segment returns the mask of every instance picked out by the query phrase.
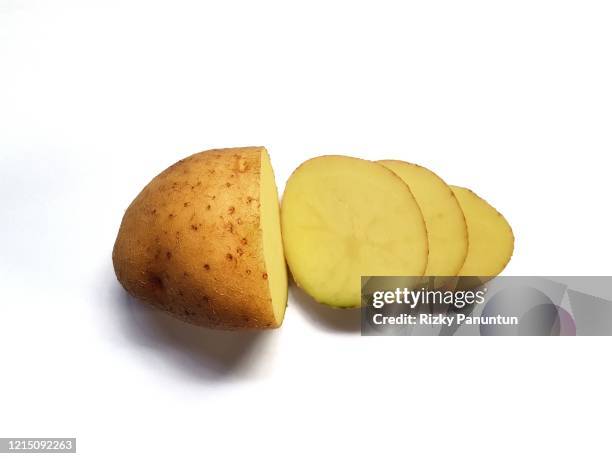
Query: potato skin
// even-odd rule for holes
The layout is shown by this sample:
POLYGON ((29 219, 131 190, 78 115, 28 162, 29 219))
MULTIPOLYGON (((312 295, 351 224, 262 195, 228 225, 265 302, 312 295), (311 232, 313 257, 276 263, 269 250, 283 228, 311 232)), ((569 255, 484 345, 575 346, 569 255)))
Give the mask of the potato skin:
POLYGON ((156 177, 142 190, 125 212, 113 250, 113 262, 117 279, 130 294, 184 321, 207 327, 225 329, 268 328, 278 327, 274 316, 264 259, 259 211, 260 203, 260 164, 263 147, 246 147, 211 150, 192 155, 171 166, 156 177))

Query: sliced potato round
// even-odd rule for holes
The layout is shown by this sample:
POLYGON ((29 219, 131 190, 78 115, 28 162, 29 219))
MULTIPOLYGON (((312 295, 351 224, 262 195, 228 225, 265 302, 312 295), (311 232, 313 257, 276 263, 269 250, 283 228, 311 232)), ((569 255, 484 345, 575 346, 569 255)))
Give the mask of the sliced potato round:
POLYGON ((287 300, 287 276, 281 239, 278 197, 268 153, 263 146, 212 150, 187 157, 167 169, 151 181, 129 206, 123 218, 113 252, 113 263, 118 280, 129 293, 185 321, 214 328, 234 329, 278 327, 282 322, 287 300))
POLYGON ((427 229, 429 241, 429 258, 425 276, 455 276, 459 273, 468 252, 468 234, 464 214, 450 187, 437 175, 427 168, 414 164, 397 160, 383 160, 379 162, 399 176, 410 188, 423 214, 427 229))
POLYGON ((512 230, 506 219, 493 207, 486 201, 468 189, 455 186, 450 186, 463 210, 467 223, 469 239, 469 247, 466 259, 459 273, 460 276, 473 276, 485 279, 492 278, 502 272, 512 256, 514 247, 514 238, 512 230))
POLYGON ((344 156, 321 156, 307 161, 297 168, 287 182, 281 206, 281 220, 285 253, 289 267, 297 284, 318 301, 336 307, 360 307, 361 276, 422 276, 426 269, 428 253, 427 233, 422 214, 414 197, 405 183, 386 167, 370 161, 344 156))

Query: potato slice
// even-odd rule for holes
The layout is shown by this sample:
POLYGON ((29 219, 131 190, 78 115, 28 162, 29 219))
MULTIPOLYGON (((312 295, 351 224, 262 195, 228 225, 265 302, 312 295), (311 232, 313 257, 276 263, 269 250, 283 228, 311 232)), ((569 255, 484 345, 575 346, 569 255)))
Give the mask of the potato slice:
POLYGON ((183 320, 199 325, 215 328, 234 329, 278 327, 282 322, 287 301, 287 276, 281 237, 278 197, 268 153, 263 146, 212 150, 190 156, 168 168, 149 183, 134 200, 125 213, 113 251, 113 261, 117 278, 129 293, 183 320))
POLYGON ((428 249, 427 232, 421 211, 407 185, 389 169, 377 163, 345 156, 322 156, 306 161, 292 175, 286 185, 281 208, 281 219, 286 259, 296 283, 319 302, 338 307, 360 307, 361 276, 377 275, 382 276, 422 276, 426 269, 428 249))
POLYGON ((455 186, 450 186, 463 210, 467 222, 469 239, 469 247, 466 259, 459 273, 460 276, 473 276, 485 279, 494 277, 501 273, 511 258, 514 247, 514 238, 512 230, 505 218, 492 206, 469 189, 455 186))
POLYGON ((423 214, 427 229, 429 241, 429 255, 426 276, 456 276, 464 263, 468 250, 468 238, 467 227, 462 209, 449 186, 438 176, 428 169, 418 165, 398 160, 383 160, 378 162, 390 169, 400 177, 410 188, 423 214))

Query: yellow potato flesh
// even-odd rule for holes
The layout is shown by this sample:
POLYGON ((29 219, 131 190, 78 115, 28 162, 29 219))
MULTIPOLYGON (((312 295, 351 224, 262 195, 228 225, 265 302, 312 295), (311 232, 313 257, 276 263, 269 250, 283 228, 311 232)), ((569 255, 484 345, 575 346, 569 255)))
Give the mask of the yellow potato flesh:
POLYGON ((338 307, 360 307, 361 276, 421 276, 425 272, 428 252, 427 232, 420 209, 406 184, 388 169, 377 163, 344 156, 323 156, 306 161, 292 174, 286 186, 281 207, 281 220, 286 259, 296 283, 319 302, 338 307))
POLYGON ((468 250, 468 236, 466 222, 461 208, 451 189, 443 180, 430 170, 415 164, 394 160, 384 160, 379 162, 399 176, 410 188, 423 214, 427 229, 429 241, 429 256, 427 269, 425 275, 430 276, 456 276, 464 263, 468 250))
POLYGON ((452 185, 451 187, 463 210, 467 222, 469 238, 469 250, 464 264, 459 273, 460 276, 474 276, 484 278, 490 278, 498 275, 505 267, 511 258, 514 247, 514 238, 512 230, 505 218, 494 208, 484 200, 470 190, 452 185))
POLYGON ((273 310, 277 323, 282 323, 287 301, 287 274, 281 234, 280 217, 278 195, 272 167, 267 152, 263 150, 261 159, 260 174, 260 214, 263 237, 263 249, 273 310))

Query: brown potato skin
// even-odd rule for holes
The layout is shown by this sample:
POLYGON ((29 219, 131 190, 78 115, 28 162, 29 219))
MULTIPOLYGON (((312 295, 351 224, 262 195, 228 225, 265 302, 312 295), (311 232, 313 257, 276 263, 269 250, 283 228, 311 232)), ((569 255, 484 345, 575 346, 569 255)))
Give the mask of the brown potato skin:
POLYGON ((259 215, 260 179, 260 164, 263 147, 246 147, 211 150, 192 155, 171 166, 156 177, 142 190, 125 212, 114 247, 112 258, 117 279, 130 294, 182 320, 205 327, 224 329, 253 329, 278 327, 273 311, 264 260, 262 234, 259 215))

